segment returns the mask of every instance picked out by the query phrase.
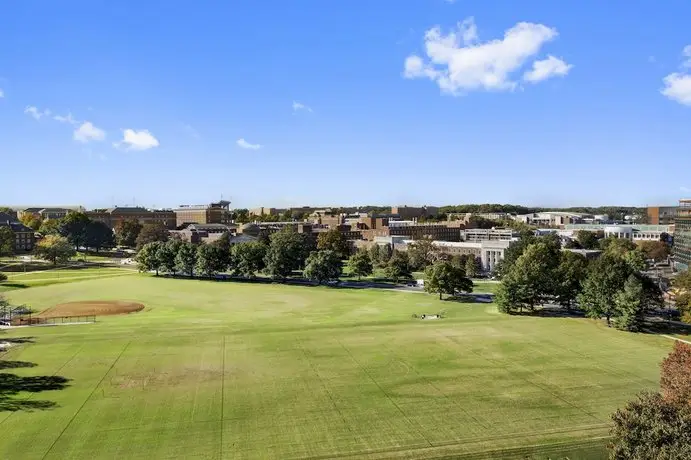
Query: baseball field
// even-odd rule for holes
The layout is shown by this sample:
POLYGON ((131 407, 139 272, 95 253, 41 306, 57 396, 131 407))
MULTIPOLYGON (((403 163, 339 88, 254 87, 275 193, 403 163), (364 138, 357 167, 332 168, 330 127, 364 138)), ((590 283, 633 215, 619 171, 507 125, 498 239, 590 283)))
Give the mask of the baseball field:
POLYGON ((10 344, 0 368, 0 459, 233 459, 256 458, 604 458, 610 414, 640 390, 658 388, 659 363, 672 347, 671 340, 657 335, 624 333, 587 319, 499 315, 492 304, 439 301, 436 296, 418 293, 270 285, 158 278, 144 274, 114 275, 5 291, 12 304, 26 304, 40 311, 67 305, 76 313, 80 305, 137 304, 145 307, 127 314, 100 316, 95 324, 16 328, 0 332, 0 341, 10 344), (443 312, 442 320, 421 320, 412 316, 443 312))

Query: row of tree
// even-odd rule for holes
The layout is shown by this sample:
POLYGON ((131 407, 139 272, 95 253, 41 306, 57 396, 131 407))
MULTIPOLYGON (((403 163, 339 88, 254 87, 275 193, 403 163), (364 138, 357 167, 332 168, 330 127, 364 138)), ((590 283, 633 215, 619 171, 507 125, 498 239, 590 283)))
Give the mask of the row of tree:
POLYGON ((645 315, 651 309, 663 305, 660 289, 651 279, 641 272, 646 267, 645 254, 627 239, 607 238, 602 245, 605 249, 599 258, 589 262, 584 256, 568 251, 562 251, 558 237, 549 235, 523 239, 507 250, 499 271, 502 280, 496 299, 499 310, 505 313, 529 311, 547 303, 559 304, 569 309, 576 307, 582 309, 590 318, 606 318, 608 324, 624 330, 634 331, 639 329, 645 315))

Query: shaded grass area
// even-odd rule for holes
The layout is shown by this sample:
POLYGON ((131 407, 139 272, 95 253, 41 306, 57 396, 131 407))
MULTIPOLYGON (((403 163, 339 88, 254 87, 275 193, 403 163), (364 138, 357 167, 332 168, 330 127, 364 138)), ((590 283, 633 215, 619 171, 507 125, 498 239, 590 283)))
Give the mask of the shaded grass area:
POLYGON ((90 280, 13 291, 7 294, 13 303, 25 303, 40 311, 58 303, 83 300, 129 300, 143 303, 147 309, 134 315, 105 318, 95 325, 31 329, 32 338, 26 338, 26 328, 1 335, 30 341, 9 349, 5 362, 37 364, 8 367, 18 376, 59 375, 70 380, 68 388, 47 393, 56 405, 51 411, 0 411, 0 458, 177 458, 181 456, 205 458, 471 458, 603 458, 610 414, 640 390, 657 389, 659 360, 671 349, 672 341, 650 334, 629 334, 604 327, 601 323, 579 318, 546 318, 499 315, 492 304, 437 301, 436 296, 364 289, 340 289, 157 278, 137 275, 90 280), (443 309, 446 317, 435 322, 411 319, 412 314, 435 313, 443 309))

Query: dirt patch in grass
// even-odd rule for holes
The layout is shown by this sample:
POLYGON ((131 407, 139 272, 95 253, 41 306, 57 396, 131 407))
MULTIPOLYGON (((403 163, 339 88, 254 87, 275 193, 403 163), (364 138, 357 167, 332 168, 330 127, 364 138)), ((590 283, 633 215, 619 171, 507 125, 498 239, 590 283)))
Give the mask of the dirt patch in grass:
POLYGON ((86 316, 91 315, 100 316, 109 315, 126 314, 140 311, 144 309, 144 305, 136 302, 120 301, 78 301, 74 302, 62 303, 41 312, 38 316, 44 318, 74 316, 86 316))

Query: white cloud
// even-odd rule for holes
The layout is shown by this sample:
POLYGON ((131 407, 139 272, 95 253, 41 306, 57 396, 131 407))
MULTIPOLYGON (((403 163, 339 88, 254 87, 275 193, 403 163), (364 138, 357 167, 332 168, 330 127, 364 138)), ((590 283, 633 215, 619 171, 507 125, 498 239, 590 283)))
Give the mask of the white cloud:
POLYGON ((118 148, 124 145, 127 150, 133 150, 142 151, 157 147, 160 145, 158 139, 151 134, 148 130, 142 130, 138 131, 131 129, 123 129, 123 139, 119 142, 113 144, 114 147, 118 148))
POLYGON ((683 55, 685 59, 682 64, 682 66, 687 68, 691 67, 691 45, 686 45, 682 51, 682 55, 683 55))
POLYGON ((443 92, 457 95, 474 90, 484 90, 503 91, 516 89, 517 84, 512 78, 512 73, 518 70, 540 51, 543 45, 559 36, 557 30, 540 24, 522 22, 505 31, 504 38, 475 44, 478 38, 477 31, 473 18, 469 18, 457 25, 457 30, 444 35, 438 26, 434 27, 426 32, 424 37, 426 60, 414 54, 410 56, 404 62, 404 77, 409 78, 427 78, 437 83, 443 92))
POLYGON ((99 128, 95 127, 91 122, 86 121, 79 126, 73 133, 73 139, 80 142, 85 143, 92 141, 101 141, 105 139, 105 132, 99 128))
POLYGON ((0 90, 0 98, 4 98, 5 97, 4 92, 1 87, 0 90))
POLYGON ((51 112, 48 108, 42 111, 37 108, 38 107, 32 106, 28 106, 24 109, 24 113, 29 115, 36 119, 36 120, 40 120, 43 116, 48 116, 52 113, 51 112))
POLYGON ((549 55, 547 59, 533 62, 533 65, 531 70, 524 73, 523 78, 526 81, 536 83, 550 78, 554 76, 566 76, 573 66, 556 57, 549 55))
POLYGON ((301 110, 305 110, 309 112, 313 112, 313 111, 310 107, 303 104, 299 102, 293 101, 292 107, 294 112, 301 110))
POLYGON ((662 94, 670 99, 685 105, 691 106, 691 74, 673 73, 668 75, 663 79, 664 87, 660 90, 662 94))
POLYGON ((244 149, 257 150, 261 149, 263 145, 257 144, 252 144, 248 142, 243 138, 239 138, 236 142, 238 146, 244 149))
POLYGON ((79 121, 75 120, 72 116, 72 114, 68 112, 67 116, 55 115, 54 114, 53 119, 59 122, 63 123, 67 123, 73 125, 79 124, 79 121))

